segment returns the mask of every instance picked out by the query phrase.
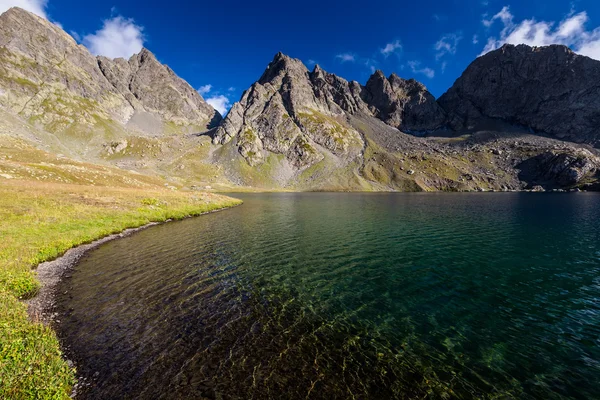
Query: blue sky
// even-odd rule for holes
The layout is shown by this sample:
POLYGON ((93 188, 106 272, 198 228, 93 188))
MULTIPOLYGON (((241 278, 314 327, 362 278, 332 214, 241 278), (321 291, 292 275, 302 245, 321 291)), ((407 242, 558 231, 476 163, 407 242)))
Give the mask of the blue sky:
POLYGON ((0 12, 15 4, 37 13, 59 24, 93 52, 109 56, 129 56, 145 46, 221 110, 240 98, 242 92, 258 79, 271 59, 279 51, 300 59, 311 69, 316 61, 325 69, 348 79, 365 83, 374 69, 381 69, 387 74, 394 72, 405 78, 416 78, 425 84, 437 98, 447 89, 475 57, 506 42, 537 45, 563 43, 586 55, 600 60, 600 2, 596 0, 560 1, 546 0, 490 0, 454 1, 441 0, 368 2, 353 0, 338 2, 323 0, 312 2, 252 1, 196 1, 172 0, 168 2, 153 0, 140 1, 108 0, 0 0, 0 12))

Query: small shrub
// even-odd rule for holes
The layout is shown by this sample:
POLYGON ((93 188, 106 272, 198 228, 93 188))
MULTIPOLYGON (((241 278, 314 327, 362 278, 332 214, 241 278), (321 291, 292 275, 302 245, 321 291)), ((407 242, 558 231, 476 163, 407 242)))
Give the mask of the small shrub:
POLYGON ((158 199, 154 198, 145 198, 141 201, 143 205, 154 206, 158 206, 160 205, 160 201, 158 199))

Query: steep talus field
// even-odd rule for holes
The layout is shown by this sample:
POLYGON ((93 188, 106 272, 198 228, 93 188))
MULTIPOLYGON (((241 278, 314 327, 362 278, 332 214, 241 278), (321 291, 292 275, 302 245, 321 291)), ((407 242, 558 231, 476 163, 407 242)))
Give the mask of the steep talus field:
POLYGON ((278 53, 255 83, 236 102, 224 119, 189 85, 145 48, 128 60, 97 57, 54 24, 16 7, 0 15, 0 134, 17 138, 28 145, 78 161, 116 167, 135 173, 166 178, 179 185, 222 189, 301 190, 449 191, 597 188, 600 168, 598 154, 600 118, 599 92, 600 62, 577 55, 564 46, 532 47, 507 45, 475 60, 447 93, 437 101, 422 83, 376 71, 364 85, 327 72, 317 65, 309 71, 301 61, 278 53))

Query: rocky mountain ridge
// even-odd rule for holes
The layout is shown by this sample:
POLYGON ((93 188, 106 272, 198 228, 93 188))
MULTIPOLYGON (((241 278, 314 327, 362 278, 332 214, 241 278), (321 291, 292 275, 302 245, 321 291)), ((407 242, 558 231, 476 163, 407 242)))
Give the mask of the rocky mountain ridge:
POLYGON ((228 189, 239 185, 270 189, 313 190, 346 190, 451 191, 596 188, 600 179, 600 160, 598 150, 584 144, 597 144, 597 73, 599 62, 573 54, 561 45, 535 49, 525 46, 508 46, 476 59, 446 94, 438 100, 421 83, 376 71, 364 85, 338 77, 317 66, 310 72, 301 61, 278 52, 261 77, 242 96, 224 119, 192 88, 146 49, 126 60, 93 56, 56 25, 15 7, 0 16, 0 116, 0 135, 14 137, 46 151, 150 175, 159 174, 189 187, 216 186, 228 189), (561 120, 561 109, 568 118, 561 120))
POLYGON ((316 66, 311 73, 301 61, 278 53, 259 80, 251 87, 233 107, 214 135, 214 144, 226 144, 237 136, 240 152, 253 167, 261 162, 263 150, 286 155, 290 162, 297 167, 306 167, 324 159, 314 146, 321 146, 334 154, 346 156, 357 155, 365 145, 360 133, 345 121, 349 115, 379 118, 388 125, 408 132, 434 130, 443 126, 446 115, 425 86, 413 80, 405 80, 394 74, 387 78, 378 70, 364 86, 355 81, 349 82, 316 66))
POLYGON ((183 127, 192 125, 204 129, 216 125, 222 118, 191 86, 175 75, 173 71, 158 62, 148 50, 144 49, 128 61, 120 59, 110 60, 104 57, 96 57, 56 25, 31 13, 15 7, 0 15, 0 82, 2 89, 0 104, 35 124, 53 132, 86 129, 116 123, 124 126, 139 112, 150 114, 153 119, 183 127))
POLYGON ((143 48, 139 53, 134 55, 127 61, 123 59, 112 60, 102 56, 97 57, 99 68, 106 78, 123 97, 125 97, 135 111, 147 112, 157 114, 164 120, 180 125, 195 125, 201 128, 210 128, 216 126, 222 119, 221 115, 211 106, 205 102, 201 95, 186 82, 175 74, 168 66, 161 64, 149 50, 143 48))
MULTIPOLYGON (((309 171, 319 184, 337 171, 345 169, 347 177, 343 184, 358 189, 366 185, 398 190, 462 190, 537 187, 555 188, 572 186, 597 174, 599 164, 596 151, 553 140, 550 135, 532 133, 530 128, 515 123, 514 119, 496 117, 480 112, 468 122, 449 106, 452 93, 460 92, 461 79, 438 103, 421 83, 414 80, 405 80, 394 74, 387 78, 381 71, 376 71, 364 86, 356 82, 349 82, 316 66, 310 72, 301 61, 278 53, 262 75, 232 108, 213 136, 213 144, 229 146, 239 154, 251 168, 264 170, 279 185, 297 187, 299 178, 309 171), (493 146, 480 144, 480 138, 494 136, 493 146), (480 162, 491 163, 494 168, 482 167, 480 162), (485 161, 478 161, 482 154, 472 154, 486 152, 485 161), (504 184, 493 175, 504 175, 504 184), (515 136, 529 139, 522 142, 514 140, 515 136), (550 168, 551 173, 545 175, 544 168, 550 168), (466 156, 471 163, 463 163, 466 156), (524 143, 535 143, 534 148, 524 143)), ((235 151, 221 151, 225 156, 216 158, 214 162, 226 166, 232 181, 244 182, 249 179, 239 166, 228 162, 235 159, 235 151)), ((488 63, 485 56, 472 64, 488 63)), ((507 51, 508 46, 497 52, 507 51)))

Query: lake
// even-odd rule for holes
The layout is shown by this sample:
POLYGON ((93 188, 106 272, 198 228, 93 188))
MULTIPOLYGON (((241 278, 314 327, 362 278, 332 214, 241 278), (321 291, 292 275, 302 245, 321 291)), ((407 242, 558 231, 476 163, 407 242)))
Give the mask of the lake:
POLYGON ((153 227, 126 238, 108 243, 85 255, 62 285, 58 302, 60 313, 59 336, 89 386, 80 391, 80 398, 215 399, 322 399, 456 398, 583 399, 600 398, 600 195, 591 193, 371 194, 322 193, 280 194, 238 194, 246 203, 235 209, 153 227))

